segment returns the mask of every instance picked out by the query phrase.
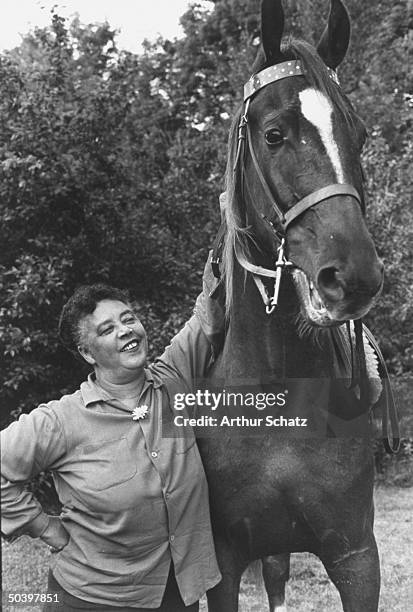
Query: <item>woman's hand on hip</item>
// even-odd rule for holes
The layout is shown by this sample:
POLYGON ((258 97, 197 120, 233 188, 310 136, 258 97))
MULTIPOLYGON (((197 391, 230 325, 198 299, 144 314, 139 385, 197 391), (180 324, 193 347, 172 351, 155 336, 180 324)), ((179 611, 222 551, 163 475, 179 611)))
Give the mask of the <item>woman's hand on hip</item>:
POLYGON ((40 537, 41 540, 46 543, 49 547, 51 552, 54 553, 61 551, 67 544, 69 540, 69 535, 62 522, 59 516, 49 516, 49 523, 47 527, 40 537))

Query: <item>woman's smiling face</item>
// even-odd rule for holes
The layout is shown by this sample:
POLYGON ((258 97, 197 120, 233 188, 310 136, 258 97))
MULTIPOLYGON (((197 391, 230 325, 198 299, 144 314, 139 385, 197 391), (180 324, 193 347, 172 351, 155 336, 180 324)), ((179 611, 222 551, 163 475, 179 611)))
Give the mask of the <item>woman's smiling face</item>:
POLYGON ((145 330, 130 305, 121 301, 109 299, 104 299, 98 303, 93 313, 84 317, 80 322, 81 338, 81 344, 78 348, 80 353, 89 364, 93 365, 95 371, 104 374, 105 378, 109 379, 113 382, 127 382, 143 369, 146 363, 147 355, 147 339, 145 330))

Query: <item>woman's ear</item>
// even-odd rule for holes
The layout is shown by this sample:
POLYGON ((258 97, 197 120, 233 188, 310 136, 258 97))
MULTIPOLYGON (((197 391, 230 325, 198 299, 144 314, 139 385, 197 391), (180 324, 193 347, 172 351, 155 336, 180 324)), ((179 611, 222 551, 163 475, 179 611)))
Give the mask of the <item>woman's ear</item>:
POLYGON ((86 362, 91 365, 95 365, 96 363, 95 359, 93 357, 86 346, 79 345, 78 344, 77 349, 79 353, 86 362))

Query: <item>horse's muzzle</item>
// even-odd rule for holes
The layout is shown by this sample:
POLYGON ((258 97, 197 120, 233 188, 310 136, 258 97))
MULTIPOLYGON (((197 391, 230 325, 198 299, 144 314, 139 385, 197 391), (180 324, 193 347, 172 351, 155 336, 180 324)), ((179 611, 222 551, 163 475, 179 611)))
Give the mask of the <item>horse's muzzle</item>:
POLYGON ((382 261, 376 258, 373 264, 359 269, 340 268, 333 266, 325 266, 318 271, 316 285, 319 294, 332 319, 340 321, 360 318, 366 314, 376 301, 382 290, 384 273, 384 267, 382 261))
POLYGON ((323 327, 338 325, 348 320, 357 319, 365 315, 376 302, 381 292, 383 283, 383 263, 377 259, 377 267, 365 278, 347 278, 336 268, 332 266, 322 268, 317 275, 317 282, 311 281, 301 269, 296 268, 292 271, 292 275, 299 299, 301 314, 311 325, 323 327))

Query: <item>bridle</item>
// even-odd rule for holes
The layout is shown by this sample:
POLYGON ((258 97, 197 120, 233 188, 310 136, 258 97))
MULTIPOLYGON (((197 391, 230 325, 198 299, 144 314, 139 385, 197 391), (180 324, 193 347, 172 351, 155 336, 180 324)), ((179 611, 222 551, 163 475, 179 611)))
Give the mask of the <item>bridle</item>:
MULTIPOLYGON (((277 306, 282 273, 285 268, 292 267, 293 263, 287 260, 284 253, 286 232, 291 223, 309 209, 334 196, 341 195, 352 196, 363 209, 362 201, 357 190, 350 184, 335 183, 329 184, 301 198, 297 196, 297 201, 289 210, 284 210, 279 204, 273 194, 260 168, 253 146, 248 118, 248 114, 251 101, 255 94, 269 84, 287 78, 292 78, 305 75, 300 60, 293 60, 271 66, 253 75, 244 86, 244 105, 238 128, 238 142, 234 172, 241 164, 242 185, 248 187, 248 183, 245 173, 246 144, 255 170, 267 199, 271 205, 271 209, 275 214, 275 219, 270 219, 262 214, 262 218, 268 225, 279 241, 278 255, 274 265, 274 269, 265 268, 252 263, 241 253, 239 248, 235 248, 235 255, 240 265, 246 270, 251 273, 265 305, 267 314, 271 314, 277 306), (274 278, 274 288, 273 295, 269 296, 261 277, 274 278)), ((330 78, 338 85, 338 80, 335 72, 331 69, 327 68, 330 78)))
MULTIPOLYGON (((266 180, 258 163, 253 146, 248 119, 248 112, 252 97, 265 86, 281 79, 304 75, 300 61, 296 60, 281 63, 267 68, 253 75, 244 86, 244 105, 238 127, 238 141, 234 171, 240 167, 242 180, 242 189, 247 188, 251 197, 245 172, 246 145, 258 178, 275 215, 274 221, 262 214, 262 219, 267 222, 279 242, 278 253, 273 270, 250 262, 235 244, 235 256, 242 268, 251 273, 265 305, 267 314, 271 314, 277 306, 282 273, 284 269, 295 265, 285 257, 284 251, 286 232, 291 223, 309 209, 334 196, 341 195, 350 196, 356 200, 364 213, 364 203, 358 192, 352 185, 337 183, 329 184, 301 198, 297 197, 297 202, 286 211, 281 207, 274 196, 266 180), (274 279, 274 289, 272 297, 268 295, 261 277, 274 279)), ((353 348, 351 348, 352 370, 352 380, 360 386, 360 401, 364 401, 367 391, 367 375, 363 336, 366 335, 377 356, 383 372, 385 398, 383 406, 382 427, 384 447, 388 453, 397 453, 400 447, 400 437, 396 405, 393 398, 386 366, 380 350, 374 338, 367 328, 363 326, 361 319, 354 320, 355 342, 355 353, 353 361, 353 348), (356 360, 358 364, 359 376, 354 374, 356 360), (389 434, 389 421, 392 429, 392 440, 389 434)), ((226 228, 223 222, 215 240, 212 252, 211 263, 214 276, 220 277, 219 267, 226 228)), ((327 68, 330 78, 339 85, 336 74, 332 69, 327 68)), ((348 331, 351 347, 352 343, 350 331, 348 331)))

